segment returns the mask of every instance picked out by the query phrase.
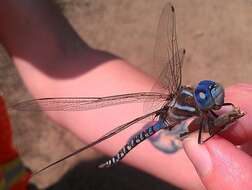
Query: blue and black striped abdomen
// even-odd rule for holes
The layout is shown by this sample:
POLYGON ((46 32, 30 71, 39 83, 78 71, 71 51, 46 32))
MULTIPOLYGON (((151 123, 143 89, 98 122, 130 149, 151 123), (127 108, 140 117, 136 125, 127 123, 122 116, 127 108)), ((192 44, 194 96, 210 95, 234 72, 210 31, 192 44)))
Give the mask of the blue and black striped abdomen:
POLYGON ((103 164, 99 165, 100 168, 109 167, 117 163, 121 160, 122 160, 124 156, 128 153, 135 147, 146 139, 153 135, 161 129, 165 128, 166 126, 164 122, 164 121, 159 120, 157 123, 150 127, 144 130, 137 134, 132 138, 129 141, 117 154, 103 164))

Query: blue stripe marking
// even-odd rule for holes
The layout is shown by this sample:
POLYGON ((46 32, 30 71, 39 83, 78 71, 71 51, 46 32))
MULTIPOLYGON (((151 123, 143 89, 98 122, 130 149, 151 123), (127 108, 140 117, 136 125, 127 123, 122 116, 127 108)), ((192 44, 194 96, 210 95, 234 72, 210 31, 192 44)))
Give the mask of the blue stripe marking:
POLYGON ((153 127, 154 132, 155 131, 158 131, 163 128, 165 128, 165 125, 163 121, 158 121, 153 127))
POLYGON ((197 110, 193 107, 188 106, 184 105, 181 105, 177 103, 175 105, 176 109, 177 108, 184 111, 194 112, 197 110))
POLYGON ((181 92, 181 94, 186 94, 184 95, 192 96, 193 98, 193 93, 190 92, 190 91, 183 89, 181 92))

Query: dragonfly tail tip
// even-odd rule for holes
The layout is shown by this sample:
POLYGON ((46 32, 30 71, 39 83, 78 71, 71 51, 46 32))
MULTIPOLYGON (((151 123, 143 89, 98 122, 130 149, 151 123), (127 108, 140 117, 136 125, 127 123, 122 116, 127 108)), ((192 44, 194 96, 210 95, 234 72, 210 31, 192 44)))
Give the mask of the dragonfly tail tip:
POLYGON ((105 163, 101 164, 97 167, 100 168, 104 168, 108 165, 105 163))

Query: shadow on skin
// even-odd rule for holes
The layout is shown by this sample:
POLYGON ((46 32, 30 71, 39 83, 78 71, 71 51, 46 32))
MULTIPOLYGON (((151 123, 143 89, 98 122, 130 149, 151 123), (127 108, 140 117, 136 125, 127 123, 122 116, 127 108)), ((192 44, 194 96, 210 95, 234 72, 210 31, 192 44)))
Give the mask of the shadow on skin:
MULTIPOLYGON (((82 75, 100 65, 119 58, 109 53, 93 49, 85 42, 81 38, 61 12, 57 6, 53 6, 50 2, 46 4, 42 1, 37 3, 35 7, 30 11, 36 15, 40 16, 29 17, 24 13, 21 12, 25 10, 20 8, 20 13, 13 12, 6 8, 1 14, 7 14, 7 12, 11 12, 11 17, 9 22, 22 15, 22 19, 15 20, 15 25, 14 27, 19 36, 12 40, 2 42, 7 49, 9 53, 17 59, 24 60, 40 71, 52 78, 73 78, 82 75)), ((26 7, 24 9, 31 9, 26 7)))
POLYGON ((137 170, 124 164, 120 164, 112 168, 103 169, 99 169, 97 166, 105 160, 109 159, 107 158, 93 161, 85 162, 81 162, 67 172, 58 182, 46 189, 49 190, 82 190, 80 189, 105 190, 112 189, 119 190, 117 189, 124 190, 137 190, 141 189, 148 190, 164 190, 162 189, 171 190, 179 190, 179 189, 160 180, 137 170))

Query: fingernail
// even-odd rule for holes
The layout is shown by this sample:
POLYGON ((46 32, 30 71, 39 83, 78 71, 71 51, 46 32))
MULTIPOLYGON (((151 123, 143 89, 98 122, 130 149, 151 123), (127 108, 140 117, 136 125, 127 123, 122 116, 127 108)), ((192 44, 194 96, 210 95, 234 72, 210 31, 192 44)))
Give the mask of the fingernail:
POLYGON ((209 152, 204 144, 198 144, 197 139, 198 138, 193 138, 189 137, 183 140, 183 146, 186 153, 189 158, 192 162, 199 175, 203 177, 208 175, 211 172, 212 168, 212 163, 209 152))

